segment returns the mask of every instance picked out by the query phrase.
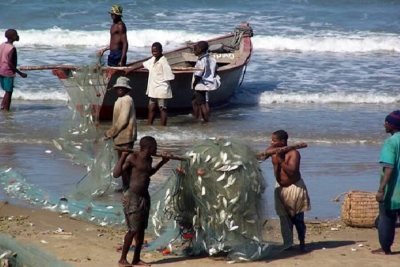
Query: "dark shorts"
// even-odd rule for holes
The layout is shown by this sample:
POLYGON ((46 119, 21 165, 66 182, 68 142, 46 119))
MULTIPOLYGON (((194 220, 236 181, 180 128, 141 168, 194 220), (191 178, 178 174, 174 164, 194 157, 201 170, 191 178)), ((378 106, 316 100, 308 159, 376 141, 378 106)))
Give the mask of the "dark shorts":
POLYGON ((14 77, 10 77, 0 76, 0 86, 2 87, 4 91, 11 93, 13 92, 14 84, 14 77))
POLYGON ((194 95, 192 99, 194 99, 196 104, 198 105, 202 105, 206 104, 206 95, 207 91, 195 91, 194 95))
POLYGON ((141 229, 146 229, 148 225, 148 221, 150 208, 150 197, 148 193, 147 196, 138 195, 129 190, 123 191, 122 202, 123 209, 125 216, 127 231, 135 232, 141 229))
MULTIPOLYGON (((119 62, 121 61, 122 55, 122 50, 110 50, 110 52, 108 56, 108 66, 118 66, 119 62)), ((124 62, 122 62, 124 67, 126 64, 126 58, 124 62)))

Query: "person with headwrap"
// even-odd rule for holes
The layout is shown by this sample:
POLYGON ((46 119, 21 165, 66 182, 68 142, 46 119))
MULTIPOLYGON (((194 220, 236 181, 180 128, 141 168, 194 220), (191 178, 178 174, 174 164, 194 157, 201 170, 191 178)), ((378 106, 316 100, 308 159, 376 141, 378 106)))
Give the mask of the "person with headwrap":
POLYGON ((384 125, 386 133, 392 134, 383 144, 380 157, 380 164, 382 168, 380 183, 376 196, 376 199, 379 204, 378 231, 379 241, 382 248, 371 251, 375 254, 387 255, 391 254, 391 247, 394 241, 395 235, 395 229, 397 220, 400 215, 400 110, 396 110, 387 115, 384 125))

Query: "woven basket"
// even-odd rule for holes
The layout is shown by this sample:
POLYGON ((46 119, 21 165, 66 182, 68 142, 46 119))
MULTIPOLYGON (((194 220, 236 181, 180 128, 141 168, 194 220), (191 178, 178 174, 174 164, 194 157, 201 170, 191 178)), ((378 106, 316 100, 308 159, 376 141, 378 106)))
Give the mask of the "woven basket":
POLYGON ((342 204, 341 213, 341 218, 344 223, 349 226, 355 227, 366 228, 371 228, 375 226, 375 221, 379 213, 379 208, 378 203, 375 198, 376 194, 375 192, 352 190, 346 193, 347 194, 342 204))

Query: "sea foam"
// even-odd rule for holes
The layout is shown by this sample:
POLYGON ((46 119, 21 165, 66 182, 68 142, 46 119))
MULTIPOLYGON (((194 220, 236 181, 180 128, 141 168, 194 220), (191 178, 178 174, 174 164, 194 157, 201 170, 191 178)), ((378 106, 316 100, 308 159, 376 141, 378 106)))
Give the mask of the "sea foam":
MULTIPOLYGON (((256 35, 252 38, 254 49, 261 50, 311 52, 359 53, 378 52, 400 52, 400 36, 386 33, 359 32, 361 33, 332 32, 306 33, 302 35, 256 35)), ((18 31, 22 39, 17 43, 18 47, 62 47, 71 46, 104 47, 109 41, 109 33, 107 30, 97 31, 69 30, 56 27, 46 30, 24 30, 18 31)), ((129 30, 127 34, 130 47, 143 47, 150 46, 156 40, 167 47, 176 47, 181 45, 188 41, 194 42, 205 39, 209 39, 218 36, 212 33, 203 32, 201 33, 183 30, 166 30, 143 29, 139 30, 129 30)), ((228 33, 221 32, 221 35, 228 33)))

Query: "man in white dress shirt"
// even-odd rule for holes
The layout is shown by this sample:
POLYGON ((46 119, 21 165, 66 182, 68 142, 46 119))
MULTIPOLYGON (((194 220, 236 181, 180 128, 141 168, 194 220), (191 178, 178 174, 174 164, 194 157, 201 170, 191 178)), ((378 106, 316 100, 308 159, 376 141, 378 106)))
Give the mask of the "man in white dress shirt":
POLYGON ((143 63, 144 67, 149 70, 149 74, 147 90, 146 94, 149 96, 149 101, 148 124, 152 125, 154 121, 156 110, 156 105, 157 103, 160 111, 161 126, 166 126, 167 122, 167 99, 172 98, 172 92, 171 88, 170 81, 174 79, 174 75, 168 62, 166 58, 162 53, 162 46, 158 41, 152 44, 151 50, 153 57, 143 63))

